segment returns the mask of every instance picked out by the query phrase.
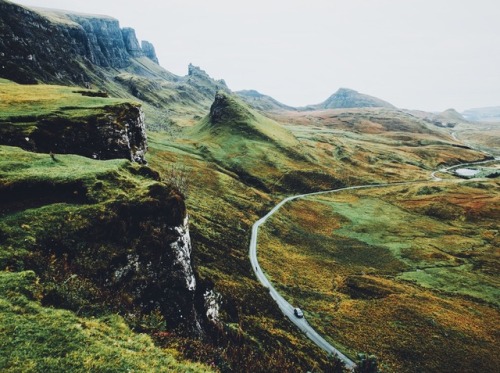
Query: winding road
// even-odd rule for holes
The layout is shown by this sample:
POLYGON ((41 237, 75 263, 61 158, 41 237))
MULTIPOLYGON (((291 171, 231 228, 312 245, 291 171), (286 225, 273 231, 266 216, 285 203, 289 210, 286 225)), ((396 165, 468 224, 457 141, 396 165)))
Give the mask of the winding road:
MULTIPOLYGON (((313 342, 328 353, 334 355, 339 359, 345 363, 346 368, 353 371, 356 366, 354 362, 341 352, 326 341, 322 336, 318 334, 305 318, 297 318, 294 314, 294 306, 287 302, 278 292, 267 278, 261 268, 257 258, 257 251, 258 233, 259 227, 263 224, 286 203, 294 200, 316 195, 341 192, 350 190, 376 188, 400 185, 407 185, 417 183, 425 182, 430 180, 417 180, 413 181, 375 184, 348 187, 318 192, 296 195, 285 198, 263 217, 254 223, 252 227, 251 238, 249 249, 249 256, 253 271, 262 285, 268 289, 271 296, 285 315, 313 342)), ((431 181, 441 181, 443 180, 435 175, 439 172, 447 172, 451 169, 458 166, 453 166, 432 172, 431 177, 431 181)), ((467 165, 477 164, 491 162, 491 160, 467 163, 467 165)))
POLYGON ((286 198, 279 203, 263 217, 253 224, 252 229, 249 253, 251 264, 255 274, 262 285, 269 289, 270 294, 284 314, 313 342, 328 353, 334 355, 345 363, 346 367, 352 371, 355 367, 355 363, 337 349, 330 344, 314 330, 305 318, 298 318, 293 314, 294 307, 281 296, 266 277, 259 264, 257 257, 257 240, 259 227, 266 222, 268 218, 278 211, 283 205, 290 201, 310 196, 340 192, 348 190, 362 189, 412 184, 420 181, 411 181, 407 182, 376 184, 348 187, 344 188, 304 194, 297 195, 286 198))

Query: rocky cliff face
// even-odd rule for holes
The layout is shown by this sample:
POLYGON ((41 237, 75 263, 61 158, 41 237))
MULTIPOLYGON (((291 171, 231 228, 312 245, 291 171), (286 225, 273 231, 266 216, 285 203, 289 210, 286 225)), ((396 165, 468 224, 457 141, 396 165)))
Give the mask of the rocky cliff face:
POLYGON ((189 233, 189 222, 182 199, 177 196, 171 196, 169 206, 171 210, 181 212, 185 219, 173 223, 159 220, 153 221, 156 239, 163 239, 163 244, 156 242, 144 247, 132 254, 128 254, 121 260, 121 264, 116 265, 108 281, 109 288, 123 289, 133 297, 135 306, 143 313, 159 311, 166 316, 171 327, 179 327, 191 333, 202 334, 202 325, 204 321, 203 312, 197 309, 196 300, 198 290, 194 273, 191 262, 191 241, 189 233))
POLYGON ((68 13, 60 11, 41 9, 32 10, 15 4, 0 0, 0 27, 2 34, 0 41, 0 76, 21 83, 35 83, 36 81, 79 84, 83 85, 93 79, 89 76, 95 72, 93 66, 103 67, 124 68, 130 65, 130 58, 145 56, 135 36, 135 31, 129 28, 121 29, 117 20, 110 17, 68 13))
POLYGON ((158 60, 154 46, 150 42, 143 40, 141 43, 143 54, 144 52, 144 55, 157 64, 159 64, 159 60, 158 60))
MULTIPOLYGON (((66 157, 59 165, 48 162, 50 170, 44 177, 30 178, 30 171, 20 176, 15 170, 5 172, 0 183, 0 201, 8 202, 11 210, 2 209, 2 217, 15 212, 17 222, 34 229, 5 231, 5 220, 0 219, 0 245, 16 245, 21 255, 13 258, 0 257, 0 266, 33 270, 41 277, 40 284, 44 290, 43 303, 69 309, 85 314, 107 314, 117 312, 125 316, 134 325, 145 330, 177 329, 181 332, 197 335, 203 334, 202 326, 207 318, 202 298, 206 291, 202 286, 198 287, 191 261, 191 241, 189 231, 189 221, 184 200, 180 194, 160 181, 157 173, 146 166, 128 165, 115 167, 111 163, 105 173, 102 168, 93 176, 92 170, 72 177, 71 170, 76 161, 66 157), (160 320, 166 320, 166 326, 158 325, 160 320), (60 206, 55 209, 53 204, 58 202, 60 206), (76 197, 68 200, 64 195, 76 197)), ((24 157, 25 169, 39 168, 38 156, 28 152, 24 157)))
POLYGON ((140 57, 144 56, 144 53, 137 39, 135 31, 133 28, 130 28, 126 27, 128 28, 123 28, 121 31, 126 50, 131 56, 136 57, 140 57))
MULTIPOLYGON (((78 56, 83 57, 98 66, 105 67, 123 68, 129 65, 129 55, 121 29, 117 20, 110 17, 100 17, 70 14, 66 15, 58 13, 55 13, 74 22, 74 28, 83 31, 81 37, 73 39, 71 42, 79 47, 84 46, 84 51, 79 51, 78 56)), ((54 14, 47 11, 45 14, 54 14)), ((62 24, 57 27, 63 27, 62 24)))
POLYGON ((144 121, 144 115, 140 106, 127 103, 118 105, 108 106, 91 114, 74 118, 67 117, 63 114, 38 117, 18 117, 0 121, 0 144, 20 147, 26 150, 45 153, 68 154, 76 154, 95 159, 112 159, 123 158, 140 163, 146 163, 145 156, 147 149, 147 138, 144 121))

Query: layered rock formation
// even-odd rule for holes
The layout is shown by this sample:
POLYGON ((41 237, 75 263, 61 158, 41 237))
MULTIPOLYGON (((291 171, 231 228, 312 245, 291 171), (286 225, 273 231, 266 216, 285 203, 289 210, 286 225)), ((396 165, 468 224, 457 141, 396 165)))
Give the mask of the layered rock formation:
POLYGON ((144 56, 144 53, 137 39, 135 31, 133 28, 130 28, 126 27, 128 28, 123 28, 121 31, 126 50, 131 56, 136 57, 140 57, 144 56))

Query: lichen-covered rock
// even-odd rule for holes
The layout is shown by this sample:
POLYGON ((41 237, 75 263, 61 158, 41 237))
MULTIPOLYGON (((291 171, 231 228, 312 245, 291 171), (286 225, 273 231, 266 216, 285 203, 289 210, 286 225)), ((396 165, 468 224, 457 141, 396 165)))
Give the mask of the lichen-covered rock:
POLYGON ((220 310, 222 299, 221 294, 212 289, 208 290, 208 288, 203 295, 204 299, 204 304, 208 321, 216 325, 220 325, 220 310))
MULTIPOLYGON (((127 254, 126 259, 123 263, 115 267, 112 275, 109 280, 108 285, 112 288, 126 289, 133 297, 141 312, 145 313, 159 309, 163 315, 167 316, 172 326, 179 326, 196 334, 202 333, 201 327, 202 321, 196 308, 196 293, 197 289, 195 277, 191 262, 191 241, 189 233, 189 221, 184 209, 185 218, 180 224, 172 225, 165 222, 156 221, 155 228, 155 234, 163 237, 163 246, 152 245, 141 249, 132 254, 127 254)), ((175 206, 173 210, 184 207, 182 201, 178 200, 179 205, 175 206)))

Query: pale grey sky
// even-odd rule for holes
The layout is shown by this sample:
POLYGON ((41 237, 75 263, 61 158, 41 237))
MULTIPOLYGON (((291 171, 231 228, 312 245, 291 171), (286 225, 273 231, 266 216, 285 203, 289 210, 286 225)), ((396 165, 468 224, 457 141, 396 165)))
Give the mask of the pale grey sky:
POLYGON ((227 0, 144 0, 140 1, 106 0, 14 0, 21 4, 109 15, 118 19, 122 27, 134 27, 139 38, 151 41, 155 46, 161 66, 178 75, 186 75, 189 62, 201 67, 216 79, 224 78, 232 90, 254 89, 269 95, 286 104, 297 106, 321 102, 340 87, 351 88, 386 100, 401 108, 441 111, 451 107, 461 110, 485 106, 500 106, 500 0, 257 0, 249 1, 227 0))

